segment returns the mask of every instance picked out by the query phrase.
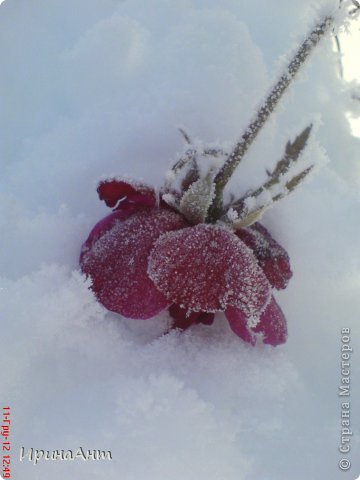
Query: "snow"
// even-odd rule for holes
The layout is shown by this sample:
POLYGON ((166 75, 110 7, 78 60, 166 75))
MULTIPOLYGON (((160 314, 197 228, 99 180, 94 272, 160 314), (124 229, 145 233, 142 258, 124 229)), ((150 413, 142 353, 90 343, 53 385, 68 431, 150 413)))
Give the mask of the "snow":
POLYGON ((360 185, 359 139, 352 136, 345 110, 360 111, 349 97, 354 88, 341 81, 330 38, 322 41, 243 160, 227 188, 237 198, 262 184, 281 156, 287 143, 317 118, 316 145, 311 145, 311 163, 328 163, 293 194, 264 214, 262 221, 289 254, 294 274, 286 290, 275 295, 288 321, 289 339, 283 347, 249 346, 236 337, 221 314, 212 326, 199 325, 182 334, 175 331, 163 336, 168 319, 166 312, 143 322, 124 319, 103 309, 96 301, 78 267, 80 248, 94 224, 110 212, 96 197, 97 179, 123 174, 160 187, 168 169, 184 146, 177 126, 182 125, 191 138, 228 146, 237 141, 289 56, 313 25, 317 12, 329 14, 338 6, 338 0, 305 0, 270 2, 235 0, 71 0, 6 0, 0 7, 0 163, 0 228, 1 402, 12 409, 11 435, 13 477, 26 480, 57 479, 192 480, 287 480, 356 478, 360 471, 360 400, 358 348, 360 335, 359 189, 360 185), (347 474, 338 469, 341 428, 340 369, 341 330, 349 326, 353 345, 351 394, 352 468, 347 474), (19 461, 20 447, 45 449, 111 449, 113 460, 97 462, 19 461))

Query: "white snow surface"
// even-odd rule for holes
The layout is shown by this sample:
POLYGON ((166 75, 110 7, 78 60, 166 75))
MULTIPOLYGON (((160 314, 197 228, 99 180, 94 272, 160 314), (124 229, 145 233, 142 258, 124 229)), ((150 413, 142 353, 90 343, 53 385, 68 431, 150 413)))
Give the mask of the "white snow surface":
POLYGON ((237 140, 292 49, 312 26, 318 11, 331 12, 339 3, 334 0, 304 0, 268 2, 257 0, 40 0, 5 0, 0 7, 0 226, 1 406, 11 406, 12 477, 25 480, 52 479, 165 480, 322 480, 355 479, 360 472, 360 359, 360 219, 360 140, 351 136, 346 114, 352 107, 349 86, 339 79, 330 37, 321 43, 234 175, 228 190, 239 196, 265 182, 265 168, 271 170, 282 154, 286 142, 316 119, 318 127, 311 145, 312 163, 330 161, 295 193, 266 213, 262 221, 289 253, 294 274, 287 290, 275 295, 288 319, 289 341, 278 348, 259 345, 254 348, 238 340, 220 314, 213 327, 199 325, 184 333, 175 332, 162 336, 168 320, 166 312, 148 321, 127 320, 108 312, 97 303, 78 267, 79 250, 91 227, 109 211, 96 197, 97 178, 111 174, 127 175, 160 187, 167 169, 184 146, 178 127, 183 126, 192 138, 229 145, 237 140), (340 366, 341 328, 351 327, 352 356, 351 411, 351 471, 342 473, 338 467, 341 430, 340 366), (20 448, 75 450, 79 447, 112 451, 113 461, 40 461, 36 466, 27 460, 19 461, 20 448))

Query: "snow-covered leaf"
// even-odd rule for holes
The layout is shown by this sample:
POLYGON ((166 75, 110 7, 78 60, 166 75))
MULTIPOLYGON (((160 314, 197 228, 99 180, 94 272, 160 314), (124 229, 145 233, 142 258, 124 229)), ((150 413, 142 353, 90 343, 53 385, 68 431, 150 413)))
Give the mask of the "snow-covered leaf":
POLYGON ((205 178, 199 178, 196 182, 192 183, 181 199, 180 206, 180 211, 190 223, 194 224, 203 223, 207 216, 208 211, 214 197, 215 187, 213 180, 213 174, 209 173, 205 178))

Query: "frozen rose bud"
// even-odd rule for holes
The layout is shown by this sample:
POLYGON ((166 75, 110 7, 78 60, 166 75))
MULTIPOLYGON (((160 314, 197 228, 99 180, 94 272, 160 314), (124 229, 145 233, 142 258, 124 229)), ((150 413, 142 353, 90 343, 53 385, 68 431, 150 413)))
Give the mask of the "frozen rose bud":
POLYGON ((252 324, 252 322, 247 320, 243 312, 237 308, 229 307, 225 312, 231 328, 237 335, 245 341, 254 345, 255 345, 258 333, 262 337, 263 343, 275 346, 286 342, 287 338, 287 325, 285 317, 279 306, 273 297, 260 317, 259 321, 252 324))
POLYGON ((185 227, 187 224, 181 216, 168 210, 144 209, 143 211, 137 212, 123 222, 117 217, 118 211, 103 220, 93 234, 93 238, 89 246, 83 249, 80 261, 82 271, 92 279, 92 288, 98 299, 105 307, 126 317, 137 319, 147 319, 157 314, 171 303, 165 297, 154 285, 147 273, 149 255, 154 243, 163 233, 185 227))
POLYGON ((211 325, 214 320, 214 313, 198 312, 191 312, 189 313, 187 309, 180 307, 179 305, 173 304, 168 309, 169 313, 174 320, 171 328, 178 328, 184 330, 188 328, 192 325, 202 323, 207 325, 211 325))
POLYGON ((258 317, 263 310, 269 299, 270 287, 269 283, 251 251, 233 232, 223 227, 206 224, 200 224, 192 227, 164 234, 156 242, 149 258, 148 274, 158 288, 168 300, 184 308, 194 311, 210 312, 223 311, 229 306, 235 306, 243 311, 247 318, 252 317, 258 317))
POLYGON ((97 190, 100 200, 104 200, 108 207, 113 208, 117 205, 120 200, 124 200, 115 209, 122 209, 129 203, 133 203, 140 206, 154 207, 156 203, 156 194, 154 189, 147 185, 127 179, 118 179, 116 178, 103 181, 99 183, 97 190))
POLYGON ((258 222, 249 227, 237 230, 236 234, 253 252, 271 285, 277 289, 283 289, 287 287, 288 282, 292 276, 292 272, 290 266, 290 260, 288 255, 284 248, 279 245, 272 237, 267 229, 258 222))

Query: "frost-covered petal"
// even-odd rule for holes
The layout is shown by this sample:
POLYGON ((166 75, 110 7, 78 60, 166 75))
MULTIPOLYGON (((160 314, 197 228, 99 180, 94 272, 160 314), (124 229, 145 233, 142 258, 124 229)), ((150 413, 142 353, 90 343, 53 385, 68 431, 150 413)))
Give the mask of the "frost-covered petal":
POLYGON ((258 333, 259 332, 263 334, 263 342, 270 345, 275 346, 286 342, 287 338, 287 324, 285 316, 280 307, 273 296, 264 313, 262 315, 258 324, 253 328, 254 332, 258 333))
POLYGON ((167 299, 183 307, 193 311, 213 312, 225 310, 227 306, 231 305, 242 309, 247 318, 253 317, 258 318, 267 304, 269 297, 270 285, 249 248, 230 231, 222 227, 204 224, 201 224, 175 232, 171 232, 161 236, 156 242, 149 258, 149 276, 167 299))
POLYGON ((123 222, 118 220, 115 216, 105 221, 112 225, 82 254, 81 263, 82 271, 92 278, 92 288, 98 299, 105 307, 126 317, 138 319, 144 319, 152 317, 168 306, 170 302, 166 299, 154 285, 147 274, 148 257, 154 242, 162 233, 185 227, 187 224, 181 216, 168 210, 151 210, 147 209, 133 215, 123 222))
POLYGON ((253 325, 247 320, 243 312, 239 309, 232 307, 227 308, 225 314, 229 322, 231 329, 241 338, 245 341, 255 346, 257 334, 261 334, 263 342, 270 345, 275 346, 286 342, 287 338, 287 323, 284 315, 281 309, 273 296, 270 301, 257 324, 253 325))
POLYGON ((290 266, 290 260, 288 255, 284 248, 275 241, 266 228, 258 222, 249 227, 237 230, 236 234, 253 252, 270 283, 275 289, 285 289, 292 275, 292 272, 290 266))
POLYGON ((188 312, 188 309, 183 308, 176 304, 172 304, 168 309, 169 313, 173 319, 172 328, 178 328, 184 330, 188 328, 192 325, 202 323, 208 325, 212 325, 214 318, 214 314, 205 312, 188 312))
POLYGON ((97 190, 100 200, 104 200, 108 207, 113 208, 117 205, 120 200, 127 199, 120 203, 117 208, 123 209, 124 205, 130 202, 141 206, 154 207, 156 202, 156 194, 153 188, 145 184, 126 178, 115 178, 102 181, 99 184, 97 190))
POLYGON ((230 326, 234 333, 244 340, 244 341, 255 345, 256 341, 256 337, 253 332, 249 328, 247 319, 244 313, 240 309, 233 307, 228 307, 225 312, 225 314, 229 322, 230 326))
POLYGON ((144 207, 140 207, 132 204, 128 204, 126 208, 116 211, 112 213, 105 217, 96 224, 91 231, 87 239, 84 243, 81 249, 80 259, 80 263, 84 254, 89 250, 96 240, 100 238, 106 232, 111 229, 114 224, 117 220, 123 221, 130 217, 132 214, 145 209, 144 207))

